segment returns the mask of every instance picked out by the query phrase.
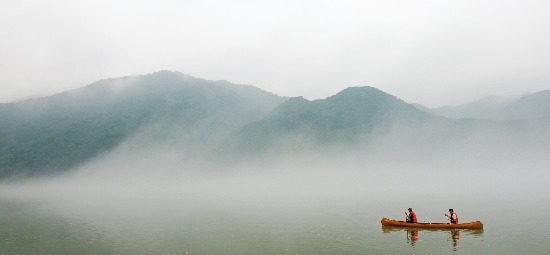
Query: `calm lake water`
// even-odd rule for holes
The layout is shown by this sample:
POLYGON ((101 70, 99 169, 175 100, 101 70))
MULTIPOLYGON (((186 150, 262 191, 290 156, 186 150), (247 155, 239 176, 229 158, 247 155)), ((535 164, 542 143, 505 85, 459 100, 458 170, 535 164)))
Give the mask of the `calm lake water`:
MULTIPOLYGON (((224 200, 183 198, 153 199, 120 199, 124 201, 72 201, 68 199, 61 201, 25 199, 0 196, 0 254, 409 254, 550 254, 550 223, 547 219, 548 208, 541 204, 530 207, 527 202, 494 200, 490 208, 480 206, 457 208, 462 221, 482 220, 485 225, 484 231, 421 230, 417 231, 395 228, 381 228, 380 220, 383 216, 400 218, 408 205, 403 205, 399 208, 388 201, 370 199, 366 196, 327 203, 310 203, 307 198, 288 201, 273 199, 248 199, 237 201, 228 196, 224 200)), ((416 209, 420 219, 442 219, 447 208, 441 208, 440 212, 426 212, 421 208, 429 206, 427 202, 416 209)))

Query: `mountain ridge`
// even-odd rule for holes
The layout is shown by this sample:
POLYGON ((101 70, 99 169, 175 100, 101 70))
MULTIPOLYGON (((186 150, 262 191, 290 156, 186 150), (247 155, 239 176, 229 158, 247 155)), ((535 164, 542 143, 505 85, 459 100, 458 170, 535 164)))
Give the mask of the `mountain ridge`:
POLYGON ((382 129, 399 122, 413 124, 431 120, 432 116, 397 98, 373 87, 349 87, 331 97, 309 101, 301 97, 292 98, 280 105, 260 121, 249 124, 237 132, 235 140, 231 142, 237 152, 245 151, 249 153, 267 150, 272 147, 279 147, 283 150, 294 144, 299 147, 307 143, 309 148, 317 146, 329 146, 342 143, 346 144, 357 142, 359 138, 373 132, 377 129, 382 129))
POLYGON ((455 106, 444 106, 431 109, 428 112, 438 115, 450 118, 472 118, 498 120, 533 119, 542 119, 550 117, 550 112, 547 110, 550 109, 550 90, 544 90, 533 93, 525 94, 521 96, 514 98, 488 97, 466 104, 455 106))
POLYGON ((0 137, 2 141, 0 149, 0 177, 12 175, 32 175, 39 172, 53 172, 74 167, 112 149, 139 130, 151 125, 164 126, 162 135, 156 137, 184 139, 180 133, 209 129, 204 132, 219 133, 228 132, 260 117, 286 99, 250 86, 242 86, 225 82, 207 81, 167 70, 147 75, 105 79, 77 89, 60 93, 44 98, 32 99, 17 103, 0 104, 0 117, 4 120, 0 125, 0 137), (171 127, 178 124, 177 128, 171 127))
MULTIPOLYGON (((449 146, 449 142, 482 137, 496 130, 501 133, 526 132, 530 126, 522 119, 505 121, 476 118, 461 118, 455 119, 437 116, 374 87, 350 87, 324 99, 308 100, 301 97, 282 97, 249 85, 239 85, 224 81, 211 81, 176 72, 161 71, 145 75, 104 79, 80 88, 41 98, 25 100, 21 102, 0 104, 0 161, 0 179, 15 176, 23 177, 63 172, 72 169, 109 153, 121 146, 134 146, 135 150, 168 144, 175 145, 177 157, 194 159, 204 157, 206 161, 221 158, 238 161, 268 155, 275 158, 277 154, 292 157, 314 151, 332 148, 354 148, 373 141, 382 142, 390 140, 398 144, 428 144, 432 146, 449 146)), ((526 95, 518 101, 524 111, 538 113, 550 108, 545 102, 550 91, 542 91, 533 95, 526 95)), ((538 124, 546 131, 550 118, 544 117, 538 124)))

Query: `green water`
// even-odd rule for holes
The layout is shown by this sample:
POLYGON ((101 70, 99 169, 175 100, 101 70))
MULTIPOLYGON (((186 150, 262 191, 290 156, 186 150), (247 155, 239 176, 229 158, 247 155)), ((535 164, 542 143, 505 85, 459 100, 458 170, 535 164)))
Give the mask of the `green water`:
MULTIPOLYGON (((550 223, 547 219, 549 205, 535 201, 512 201, 487 198, 469 206, 467 202, 458 203, 461 207, 456 209, 463 221, 483 220, 485 227, 484 231, 453 231, 447 230, 414 232, 404 229, 387 229, 381 227, 380 220, 383 216, 399 218, 409 205, 399 205, 383 199, 366 196, 320 202, 324 199, 245 199, 225 195, 223 199, 203 198, 196 195, 183 198, 165 198, 152 196, 145 198, 82 201, 69 198, 55 200, 33 199, 0 195, 0 254, 410 254, 550 254, 550 223)), ((440 201, 426 201, 417 205, 420 220, 444 219, 445 208, 439 211, 424 209, 440 201)))

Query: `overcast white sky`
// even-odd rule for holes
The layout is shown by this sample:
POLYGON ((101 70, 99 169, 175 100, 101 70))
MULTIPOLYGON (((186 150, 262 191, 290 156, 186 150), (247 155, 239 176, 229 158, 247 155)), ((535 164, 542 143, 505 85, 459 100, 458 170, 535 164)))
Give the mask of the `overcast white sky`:
POLYGON ((488 95, 509 96, 550 89, 550 1, 522 0, 501 1, 471 0, 452 1, 366 0, 362 1, 282 0, 265 1, 227 0, 174 1, 164 0, 146 1, 82 0, 60 1, 16 1, 0 0, 0 103, 36 95, 47 95, 83 86, 103 78, 144 74, 162 70, 172 70, 211 80, 223 79, 236 83, 252 85, 283 96, 303 96, 309 99, 325 98, 349 86, 374 86, 409 102, 420 103, 430 107, 465 103, 488 95))

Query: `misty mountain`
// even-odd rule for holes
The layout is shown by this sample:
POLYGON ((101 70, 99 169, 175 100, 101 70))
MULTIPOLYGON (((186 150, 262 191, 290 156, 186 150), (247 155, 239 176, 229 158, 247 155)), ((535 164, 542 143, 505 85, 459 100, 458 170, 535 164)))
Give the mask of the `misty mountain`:
POLYGON ((412 103, 412 105, 419 109, 423 111, 431 114, 433 113, 431 109, 427 107, 417 103, 412 103))
POLYGON ((47 97, 0 105, 0 178, 4 176, 54 172, 76 166, 112 149, 136 133, 148 130, 156 133, 152 137, 157 143, 170 142, 196 142, 207 143, 262 117, 286 99, 250 86, 232 84, 226 81, 209 81, 174 72, 162 71, 148 75, 102 80, 81 88, 47 97))
POLYGON ((28 176, 62 172, 103 156, 114 155, 121 151, 146 160, 152 153, 161 154, 169 152, 183 162, 196 159, 226 163, 264 156, 273 158, 294 156, 323 151, 353 150, 368 145, 368 151, 360 151, 358 155, 390 153, 400 157, 408 153, 413 158, 419 153, 424 153, 423 158, 429 158, 432 153, 450 153, 465 155, 461 148, 475 145, 477 156, 493 149, 496 143, 500 149, 519 141, 534 144, 540 142, 540 149, 550 143, 543 138, 550 133, 550 127, 545 109, 549 109, 548 91, 525 96, 510 102, 492 101, 454 108, 459 116, 464 116, 467 108, 473 113, 493 114, 500 112, 505 120, 470 118, 455 119, 437 116, 373 87, 350 87, 329 98, 310 101, 300 97, 287 99, 248 85, 238 85, 225 81, 210 81, 175 72, 162 71, 151 74, 102 80, 81 88, 46 97, 0 105, 0 178, 11 176, 28 176), (524 121, 519 117, 509 121, 513 116, 536 118, 540 121, 524 121))
POLYGON ((321 146, 343 145, 351 146, 362 138, 377 131, 388 129, 394 125, 409 127, 432 120, 433 116, 391 95, 372 87, 350 87, 329 98, 309 101, 301 97, 292 98, 282 104, 260 121, 249 124, 235 134, 231 139, 231 145, 236 148, 232 150, 241 153, 245 151, 255 154, 272 150, 290 150, 294 148, 300 150, 306 150, 321 146))
POLYGON ((550 90, 547 90, 525 95, 513 99, 509 99, 494 97, 488 97, 475 102, 457 106, 447 106, 435 108, 428 111, 434 114, 450 118, 472 118, 496 120, 509 120, 546 119, 550 118, 550 90))

